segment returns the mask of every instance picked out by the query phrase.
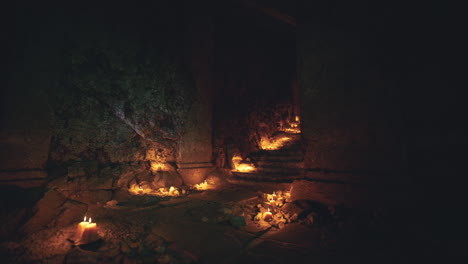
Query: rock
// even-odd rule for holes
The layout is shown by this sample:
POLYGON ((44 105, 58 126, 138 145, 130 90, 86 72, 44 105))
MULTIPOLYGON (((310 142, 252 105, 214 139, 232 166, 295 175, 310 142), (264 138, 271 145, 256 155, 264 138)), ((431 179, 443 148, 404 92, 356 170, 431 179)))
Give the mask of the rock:
POLYGON ((70 179, 78 178, 80 177, 84 177, 86 176, 84 168, 78 164, 73 164, 67 168, 67 177, 70 179))
POLYGON ((314 212, 312 212, 308 214, 304 220, 305 223, 309 225, 313 225, 317 216, 318 215, 314 212))
POLYGON ((112 201, 108 201, 106 204, 106 206, 114 207, 117 206, 117 202, 118 204, 117 200, 110 200, 112 201))
POLYGON ((292 215, 291 216, 289 219, 290 222, 295 221, 298 219, 298 214, 295 213, 292 215))
POLYGON ((94 190, 109 190, 113 188, 114 177, 112 171, 105 169, 99 174, 94 174, 91 176, 76 176, 72 178, 68 177, 61 177, 54 180, 49 183, 48 187, 56 190, 62 193, 66 193, 83 191, 94 190))
POLYGON ((113 245, 113 247, 107 248, 104 250, 98 250, 107 258, 113 258, 117 257, 120 253, 120 247, 117 245, 113 245))
POLYGON ((100 261, 100 255, 94 252, 86 250, 83 250, 78 247, 74 247, 66 256, 65 259, 65 264, 69 264, 88 263, 99 263, 100 261))
POLYGON ((229 176, 221 169, 217 169, 210 173, 206 179, 207 183, 211 185, 218 186, 222 186, 226 184, 227 183, 226 178, 229 176))
POLYGON ((59 212, 59 208, 63 205, 66 200, 66 198, 55 190, 49 190, 40 201, 36 204, 36 212, 32 218, 22 227, 22 232, 27 234, 38 231, 48 225, 59 212))
POLYGON ((90 204, 105 204, 106 202, 111 200, 112 196, 112 192, 107 190, 85 190, 81 191, 65 191, 64 194, 66 194, 69 199, 72 199, 83 203, 90 204))
POLYGON ((170 255, 166 254, 163 255, 158 258, 158 263, 164 264, 168 264, 171 263, 172 259, 172 257, 170 255))
POLYGON ((120 171, 120 175, 118 175, 118 179, 116 185, 118 187, 124 188, 128 188, 130 186, 130 182, 135 179, 135 176, 145 170, 148 170, 145 165, 140 163, 135 162, 130 164, 126 164, 119 166, 120 171))
POLYGON ((244 216, 234 216, 230 218, 229 221, 232 226, 238 228, 246 225, 246 222, 244 216))
POLYGON ((169 186, 179 187, 183 185, 183 181, 180 175, 175 171, 159 171, 154 173, 155 175, 153 181, 152 179, 152 184, 153 188, 158 189, 156 188, 171 187, 169 186))
POLYGON ((283 212, 288 213, 292 216, 293 214, 299 215, 304 209, 300 207, 300 206, 295 203, 286 203, 281 209, 283 212))
POLYGON ((60 209, 60 213, 56 219, 56 225, 54 226, 60 227, 64 227, 75 223, 79 223, 83 218, 88 210, 88 206, 85 204, 81 203, 77 201, 69 200, 68 199, 60 209))
POLYGON ((117 189, 116 191, 115 189, 112 199, 117 201, 119 203, 129 200, 131 196, 129 192, 127 190, 121 189, 117 189))

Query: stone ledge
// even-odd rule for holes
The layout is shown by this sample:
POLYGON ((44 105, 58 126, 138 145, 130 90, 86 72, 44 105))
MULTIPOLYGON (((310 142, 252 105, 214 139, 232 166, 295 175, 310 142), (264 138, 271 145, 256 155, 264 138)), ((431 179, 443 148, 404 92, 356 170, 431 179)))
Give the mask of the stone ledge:
POLYGON ((31 188, 43 186, 47 182, 48 172, 39 170, 34 171, 30 171, 20 171, 4 172, 0 172, 0 185, 12 185, 17 186, 23 188, 31 188))

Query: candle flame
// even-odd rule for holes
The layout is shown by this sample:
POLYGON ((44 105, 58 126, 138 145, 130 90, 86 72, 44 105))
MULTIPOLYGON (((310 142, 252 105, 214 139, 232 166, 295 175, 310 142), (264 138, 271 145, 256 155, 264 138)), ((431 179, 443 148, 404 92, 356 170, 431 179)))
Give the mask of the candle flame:
POLYGON ((268 208, 268 212, 270 212, 270 208, 268 208))
POLYGON ((84 218, 83 222, 86 222, 86 216, 84 216, 84 218))
POLYGON ((90 217, 88 222, 91 223, 92 221, 91 217, 90 217))

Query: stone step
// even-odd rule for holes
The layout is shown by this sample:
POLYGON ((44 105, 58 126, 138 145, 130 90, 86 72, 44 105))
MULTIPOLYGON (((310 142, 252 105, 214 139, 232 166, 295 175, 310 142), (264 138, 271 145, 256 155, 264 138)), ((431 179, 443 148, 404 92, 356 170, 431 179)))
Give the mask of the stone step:
POLYGON ((252 158, 252 161, 257 162, 263 162, 267 163, 269 162, 273 163, 280 162, 287 162, 285 163, 292 162, 302 162, 303 160, 303 156, 279 156, 275 157, 262 157, 252 158))
POLYGON ((294 173, 285 174, 267 173, 239 173, 235 172, 237 173, 232 173, 236 176, 232 179, 233 181, 238 180, 250 181, 267 182, 291 182, 298 179, 302 179, 304 177, 300 174, 294 173))
POLYGON ((302 175, 302 171, 280 171, 270 172, 260 171, 256 171, 254 172, 233 172, 233 174, 237 176, 252 177, 285 177, 302 175))
POLYGON ((301 173, 303 169, 301 168, 294 168, 276 167, 257 167, 257 171, 259 172, 266 173, 277 173, 282 174, 297 173, 301 173))
POLYGON ((257 168, 264 167, 274 167, 293 168, 303 168, 304 164, 304 162, 300 160, 287 160, 289 161, 281 160, 276 160, 272 161, 270 160, 268 161, 259 161, 255 162, 255 164, 257 168))
POLYGON ((299 148, 285 148, 287 149, 271 150, 261 150, 257 152, 251 154, 251 156, 279 156, 298 155, 303 155, 303 153, 301 149, 299 148))

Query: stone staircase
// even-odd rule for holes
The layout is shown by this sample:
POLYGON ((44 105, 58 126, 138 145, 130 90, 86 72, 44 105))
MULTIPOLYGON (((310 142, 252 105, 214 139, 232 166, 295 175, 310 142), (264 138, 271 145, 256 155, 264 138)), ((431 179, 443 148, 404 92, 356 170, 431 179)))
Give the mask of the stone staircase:
POLYGON ((301 148, 301 138, 300 134, 283 133, 287 136, 291 138, 284 146, 276 150, 263 150, 250 154, 249 156, 252 162, 255 166, 256 170, 252 172, 242 172, 234 171, 234 181, 239 180, 244 181, 279 182, 291 182, 296 179, 302 178, 303 170, 304 166, 303 161, 303 152, 301 148))

